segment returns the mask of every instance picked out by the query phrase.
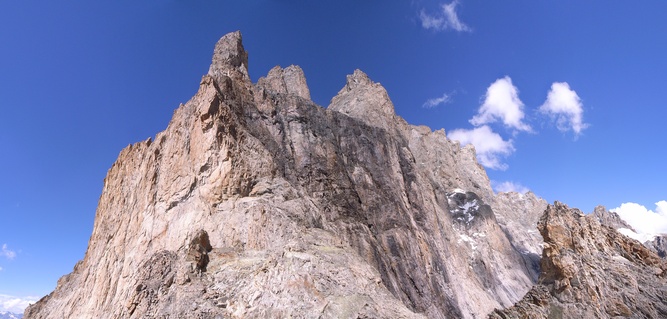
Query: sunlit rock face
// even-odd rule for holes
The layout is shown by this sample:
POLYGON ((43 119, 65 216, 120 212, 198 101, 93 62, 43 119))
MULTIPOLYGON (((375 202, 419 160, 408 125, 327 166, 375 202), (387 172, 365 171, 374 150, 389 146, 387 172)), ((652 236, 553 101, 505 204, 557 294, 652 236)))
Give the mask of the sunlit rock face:
POLYGON ((496 212, 496 201, 484 169, 476 162, 474 148, 447 140, 445 132, 408 124, 396 115, 387 91, 361 71, 354 71, 327 109, 312 103, 303 70, 295 66, 276 67, 254 85, 248 76, 248 58, 238 31, 224 36, 215 47, 213 62, 193 98, 176 110, 166 130, 151 138, 124 148, 106 176, 87 252, 71 273, 60 279, 56 290, 26 310, 26 318, 440 318, 478 318, 520 300, 533 284, 530 266, 522 255, 529 242, 516 246, 507 235, 536 227, 536 223, 513 224, 506 220, 522 213, 525 207, 506 205, 496 212))
POLYGON ((584 215, 578 209, 570 209, 565 205, 557 202, 548 207, 538 223, 538 228, 544 239, 544 245, 539 282, 521 301, 511 308, 493 313, 490 318, 667 318, 667 263, 652 251, 637 241, 623 235, 613 228, 600 223, 599 214, 584 215))

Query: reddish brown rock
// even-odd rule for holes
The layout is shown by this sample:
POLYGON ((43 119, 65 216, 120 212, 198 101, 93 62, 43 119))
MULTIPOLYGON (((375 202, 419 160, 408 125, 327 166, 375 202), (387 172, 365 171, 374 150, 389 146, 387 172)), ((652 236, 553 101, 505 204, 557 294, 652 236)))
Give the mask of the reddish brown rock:
POLYGON ((548 207, 538 224, 545 243, 541 265, 542 271, 538 283, 520 302, 508 309, 495 311, 489 318, 667 318, 667 263, 653 252, 639 242, 621 234, 613 228, 601 225, 597 215, 584 215, 578 210, 569 208, 563 204, 557 202, 548 207))

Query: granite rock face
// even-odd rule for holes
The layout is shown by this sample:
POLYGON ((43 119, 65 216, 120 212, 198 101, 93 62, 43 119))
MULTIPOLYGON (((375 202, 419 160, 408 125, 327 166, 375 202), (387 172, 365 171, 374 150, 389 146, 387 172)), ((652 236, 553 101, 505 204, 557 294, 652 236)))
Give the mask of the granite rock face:
POLYGON ((523 206, 511 201, 496 213, 494 196, 484 169, 476 162, 474 149, 446 139, 445 131, 410 125, 396 115, 386 90, 357 69, 326 110, 310 101, 304 73, 299 67, 275 68, 253 85, 247 73, 248 56, 243 48, 240 32, 225 35, 215 47, 213 62, 194 97, 176 110, 166 130, 149 139, 124 148, 106 176, 87 252, 71 273, 59 279, 56 290, 25 311, 26 318, 341 318, 478 318, 518 301, 532 287, 531 266, 526 264, 521 248, 536 254, 538 247, 527 241, 513 244, 507 236, 519 237, 509 222, 515 209, 533 212, 541 205, 538 199, 523 206))
POLYGON ((653 252, 637 241, 623 235, 613 228, 601 224, 597 216, 593 214, 586 216, 576 209, 571 209, 563 204, 557 202, 548 207, 538 223, 539 230, 544 239, 545 245, 543 252, 539 282, 519 303, 508 309, 495 311, 489 318, 667 318, 667 263, 653 252))
POLYGON ((540 271, 540 263, 543 246, 543 239, 537 229, 538 222, 548 205, 544 199, 537 197, 534 193, 530 192, 523 194, 515 192, 509 192, 507 193, 498 193, 494 199, 494 210, 499 224, 508 237, 514 248, 520 252, 526 265, 530 272, 531 279, 537 281, 540 271))

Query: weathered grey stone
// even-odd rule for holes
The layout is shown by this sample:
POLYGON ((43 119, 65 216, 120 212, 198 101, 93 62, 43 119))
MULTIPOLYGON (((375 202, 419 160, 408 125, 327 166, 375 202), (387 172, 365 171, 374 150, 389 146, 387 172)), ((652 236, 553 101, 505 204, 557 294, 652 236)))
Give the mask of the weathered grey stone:
POLYGON ((347 76, 347 81, 345 85, 331 101, 328 109, 339 112, 360 120, 370 125, 388 130, 395 125, 395 116, 394 107, 385 89, 378 83, 374 83, 363 71, 356 69, 353 74, 347 76))
POLYGON ((578 210, 569 208, 563 204, 557 202, 548 207, 539 222, 539 229, 545 241, 539 282, 519 303, 508 309, 495 311, 490 318, 667 318, 667 263, 639 242, 621 234, 613 228, 601 225, 597 217, 593 215, 586 216, 578 210))
POLYGON ((499 224, 510 240, 513 246, 520 252, 531 275, 532 281, 537 281, 540 271, 539 265, 542 253, 543 244, 543 240, 537 229, 538 220, 542 215, 548 204, 544 199, 538 197, 530 191, 524 194, 513 192, 501 192, 494 197, 493 207, 499 224))
POLYGON ((615 229, 624 228, 631 229, 629 230, 635 231, 634 228, 629 225, 622 219, 620 217, 617 213, 608 211, 604 206, 600 205, 595 207, 593 213, 591 213, 591 217, 596 219, 602 224, 615 229))
POLYGON ((275 94, 291 94, 310 100, 310 94, 303 71, 299 66, 292 65, 284 69, 277 66, 270 70, 267 76, 260 78, 257 84, 258 87, 263 88, 275 94))
POLYGON ((644 243, 645 246, 652 250, 662 258, 667 258, 667 235, 662 234, 664 235, 660 235, 656 236, 653 240, 644 243))
POLYGON ((248 77, 248 55, 242 44, 242 37, 240 32, 236 31, 223 36, 215 45, 212 63, 209 69, 208 75, 212 76, 219 84, 226 82, 225 78, 229 77, 233 78, 248 77))

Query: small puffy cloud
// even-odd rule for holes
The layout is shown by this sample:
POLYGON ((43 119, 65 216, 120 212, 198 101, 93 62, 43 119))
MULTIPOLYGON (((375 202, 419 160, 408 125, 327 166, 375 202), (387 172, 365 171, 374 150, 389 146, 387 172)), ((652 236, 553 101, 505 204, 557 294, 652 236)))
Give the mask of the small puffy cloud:
POLYGON ((441 97, 429 99, 422 106, 422 107, 427 108, 433 108, 441 104, 446 104, 451 102, 451 94, 444 93, 441 97))
POLYGON ((0 294, 0 311, 7 311, 15 313, 23 313, 25 309, 31 304, 34 304, 40 298, 34 297, 18 297, 7 295, 0 294))
POLYGON ((8 248, 7 244, 3 244, 0 251, 0 256, 6 257, 6 258, 11 260, 15 258, 16 257, 16 253, 13 251, 8 249, 8 248))
MULTIPOLYGON (((647 240, 658 234, 667 234, 667 201, 662 201, 656 202, 656 208, 654 212, 641 205, 636 203, 624 203, 619 207, 611 210, 612 212, 616 212, 626 223, 635 229, 637 235, 631 237, 642 240, 647 240)), ((625 232, 631 232, 630 230, 625 232)))
POLYGON ((510 182, 512 181, 507 181, 501 182, 491 181, 492 186, 496 193, 505 192, 515 192, 519 193, 524 194, 530 191, 528 188, 518 183, 510 182))
POLYGON ((463 145, 472 144, 475 148, 478 161, 485 167, 490 169, 501 170, 507 169, 507 165, 501 162, 501 158, 512 154, 514 150, 512 140, 506 141, 498 134, 492 131, 488 126, 485 125, 471 130, 459 129, 453 130, 446 135, 451 140, 457 140, 463 145))
POLYGON ((425 29, 432 29, 437 31, 454 30, 460 32, 469 32, 473 30, 460 20, 456 11, 458 1, 454 1, 450 3, 441 5, 441 11, 433 15, 427 14, 423 9, 420 13, 420 18, 422 25, 425 29))
POLYGON ((470 121, 471 124, 478 126, 495 122, 501 120, 505 126, 520 131, 532 131, 531 127, 527 124, 523 122, 524 114, 523 110, 524 106, 523 102, 518 97, 519 90, 514 86, 510 77, 506 76, 497 80, 488 87, 483 103, 480 107, 477 114, 470 121))
POLYGON ((583 106, 581 100, 575 91, 571 89, 568 83, 564 82, 554 82, 551 87, 544 104, 540 106, 539 111, 549 116, 556 121, 557 128, 563 132, 570 130, 574 132, 576 136, 580 135, 583 130, 589 126, 583 122, 583 106))

